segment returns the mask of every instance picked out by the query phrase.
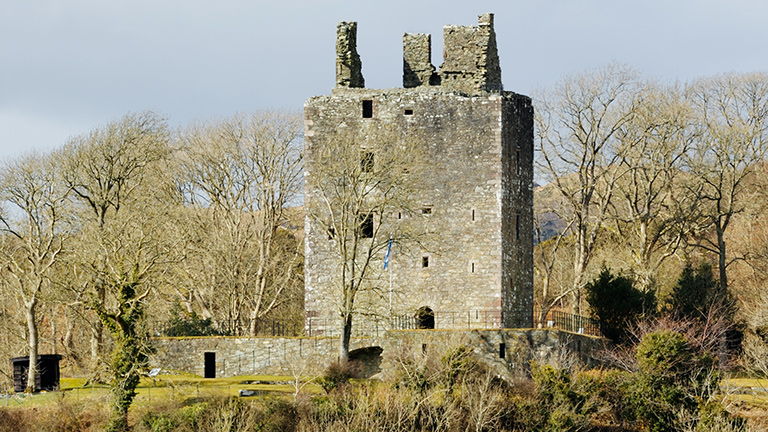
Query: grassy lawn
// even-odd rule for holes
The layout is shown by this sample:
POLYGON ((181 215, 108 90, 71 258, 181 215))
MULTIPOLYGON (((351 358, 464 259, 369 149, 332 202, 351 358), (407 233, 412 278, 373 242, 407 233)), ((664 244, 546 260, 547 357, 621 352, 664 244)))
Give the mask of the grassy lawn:
MULTIPOLYGON (((237 396, 240 389, 254 390, 264 394, 293 394, 295 388, 291 383, 294 377, 265 375, 207 379, 194 375, 181 375, 160 375, 154 378, 143 377, 137 389, 137 395, 134 401, 134 406, 147 406, 157 402, 170 400, 179 401, 195 398, 237 396), (252 382, 272 382, 275 384, 256 384, 252 382)), ((61 378, 59 392, 42 392, 31 396, 23 394, 13 396, 9 399, 0 399, 0 406, 19 406, 42 405, 56 402, 62 398, 78 400, 90 399, 98 402, 102 401, 106 403, 109 396, 109 387, 103 384, 86 386, 86 378, 61 378)), ((303 389, 313 392, 321 391, 318 386, 308 385, 303 389)))

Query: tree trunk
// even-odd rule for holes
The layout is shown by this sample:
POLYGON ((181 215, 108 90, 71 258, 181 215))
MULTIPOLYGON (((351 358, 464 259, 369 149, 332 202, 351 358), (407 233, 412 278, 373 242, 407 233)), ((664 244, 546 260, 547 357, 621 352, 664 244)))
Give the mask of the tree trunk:
POLYGON ((31 393, 37 390, 36 387, 36 380, 38 360, 38 330, 36 320, 36 312, 37 298, 34 294, 30 300, 25 302, 26 310, 26 316, 28 331, 29 364, 26 391, 31 393))
POLYGON ((343 363, 349 360, 349 351, 352 328, 352 316, 350 312, 349 314, 342 316, 342 332, 340 337, 339 354, 339 361, 343 363))
POLYGON ((726 269, 726 244, 724 238, 724 230, 718 226, 716 229, 717 233, 718 249, 719 260, 718 263, 720 287, 719 291, 719 295, 723 300, 727 292, 728 284, 727 274, 726 269))
POLYGON ((249 333, 252 337, 256 337, 259 330, 260 319, 259 319, 257 310, 253 310, 251 316, 249 328, 249 333))

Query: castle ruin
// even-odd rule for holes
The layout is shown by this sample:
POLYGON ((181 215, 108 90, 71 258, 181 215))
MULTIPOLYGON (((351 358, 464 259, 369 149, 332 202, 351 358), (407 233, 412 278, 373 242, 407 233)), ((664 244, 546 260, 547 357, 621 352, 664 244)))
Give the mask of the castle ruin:
MULTIPOLYGON (((360 300, 368 305, 366 316, 355 319, 355 333, 371 331, 373 320, 379 329, 397 328, 391 317, 415 316, 426 311, 435 318, 425 326, 441 329, 466 328, 523 328, 533 326, 533 245, 533 108, 529 97, 503 90, 492 14, 483 14, 477 26, 444 26, 444 62, 438 70, 431 63, 431 36, 427 34, 405 34, 403 38, 403 88, 381 90, 365 88, 361 62, 356 45, 357 23, 341 21, 337 30, 336 86, 329 95, 311 97, 305 104, 305 175, 310 176, 317 172, 314 155, 318 149, 327 146, 341 128, 353 134, 364 164, 378 161, 370 150, 381 135, 378 131, 402 132, 419 131, 430 170, 412 197, 422 206, 421 218, 433 235, 425 246, 395 247, 386 272, 379 272, 380 286, 390 286, 390 306, 383 292, 360 300)), ((308 328, 315 334, 332 335, 339 327, 339 307, 332 286, 337 261, 331 235, 308 217, 306 222, 305 295, 308 328)), ((305 205, 309 210, 321 203, 310 182, 306 182, 305 205)), ((403 216, 393 214, 372 223, 394 224, 403 216)), ((378 258, 382 268, 384 253, 378 258)))
MULTIPOLYGON (((318 174, 316 153, 332 144, 341 129, 354 138, 344 143, 360 156, 358 168, 369 168, 382 158, 372 151, 381 137, 406 136, 405 131, 420 131, 420 145, 430 166, 409 199, 422 207, 410 215, 431 233, 427 241, 394 246, 387 271, 383 271, 383 251, 375 257, 371 283, 379 286, 358 301, 366 304, 355 319, 350 349, 409 349, 426 353, 444 349, 458 342, 472 346, 475 357, 505 378, 529 364, 532 358, 545 359, 565 348, 587 363, 594 362, 592 354, 603 346, 603 339, 556 329, 531 329, 533 316, 533 110, 530 98, 503 90, 491 13, 480 16, 478 26, 445 26, 444 31, 444 62, 438 71, 431 63, 431 36, 426 34, 404 34, 403 89, 366 90, 356 43, 357 23, 343 22, 338 26, 335 88, 330 95, 313 97, 305 103, 305 176, 318 174), (432 319, 418 323, 435 331, 402 331, 427 309, 432 319), (391 280, 391 298, 386 290, 391 280)), ((315 373, 336 358, 341 319, 333 284, 337 265, 332 234, 308 217, 306 223, 305 299, 307 319, 304 337, 243 338, 223 337, 156 338, 152 366, 184 371, 208 377, 269 373, 282 374, 294 370, 296 362, 312 363, 315 373)), ((373 221, 385 236, 405 220, 405 214, 394 213, 373 221)), ((318 194, 307 181, 305 208, 320 206, 318 194)))

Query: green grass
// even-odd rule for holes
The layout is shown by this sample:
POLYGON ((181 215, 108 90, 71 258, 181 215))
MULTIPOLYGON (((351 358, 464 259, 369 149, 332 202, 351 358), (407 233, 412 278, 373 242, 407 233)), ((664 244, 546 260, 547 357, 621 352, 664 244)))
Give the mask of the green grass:
MULTIPOLYGON (((171 400, 180 401, 196 398, 238 396, 239 389, 258 390, 266 393, 293 394, 295 388, 289 383, 294 378, 289 376, 263 375, 253 375, 208 379, 189 374, 160 375, 154 378, 143 377, 136 391, 137 395, 134 401, 134 406, 149 406, 157 402, 171 400), (255 381, 286 382, 286 384, 245 384, 243 383, 255 381)), ((99 402, 107 402, 109 395, 109 386, 105 384, 86 385, 87 380, 83 378, 60 378, 60 392, 43 392, 29 396, 25 394, 15 395, 10 399, 0 399, 1 406, 19 406, 42 405, 58 402, 62 397, 74 400, 84 400, 89 399, 99 402)), ((309 385, 304 388, 305 391, 316 392, 321 391, 319 386, 309 385)))

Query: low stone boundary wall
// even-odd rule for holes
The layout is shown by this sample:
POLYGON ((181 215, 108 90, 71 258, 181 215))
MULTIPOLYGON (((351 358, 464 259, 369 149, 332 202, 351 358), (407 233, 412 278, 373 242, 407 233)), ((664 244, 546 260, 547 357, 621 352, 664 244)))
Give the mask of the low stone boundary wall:
MULTIPOLYGON (((487 330, 391 330, 377 338, 353 338, 350 344, 351 350, 375 346, 383 348, 384 361, 382 367, 386 373, 388 351, 408 349, 417 352, 442 354, 452 346, 467 345, 472 347, 475 357, 499 371, 499 375, 508 376, 527 370, 531 360, 554 363, 578 359, 583 363, 593 366, 596 362, 595 353, 605 347, 606 339, 553 329, 491 329, 487 330)), ((318 337, 291 338, 269 337, 170 337, 152 339, 155 351, 150 360, 150 367, 185 372, 205 376, 206 364, 206 352, 217 377, 270 374, 285 375, 307 375, 319 373, 329 364, 338 358, 338 338, 318 337)))
MULTIPOLYGON (((220 377, 228 377, 242 375, 269 374, 290 375, 303 370, 303 374, 317 373, 338 358, 338 338, 317 337, 311 338, 249 337, 170 337, 166 338, 152 338, 152 344, 156 351, 150 358, 150 367, 166 370, 185 372, 205 376, 205 353, 212 353, 215 360, 215 376, 220 377)), ((355 338, 350 343, 351 349, 380 345, 379 339, 373 338, 355 338)))
MULTIPOLYGON (((496 374, 510 380, 516 375, 527 374, 531 361, 567 367, 568 363, 579 362, 593 368, 599 364, 597 354, 607 346, 607 339, 555 329, 492 329, 487 330, 396 330, 388 332, 382 342, 384 352, 399 352, 409 355, 416 353, 443 355, 450 349, 464 345, 471 347, 475 358, 493 369, 496 374)), ((392 368, 397 368, 395 355, 385 355, 382 365, 384 378, 392 368)))

